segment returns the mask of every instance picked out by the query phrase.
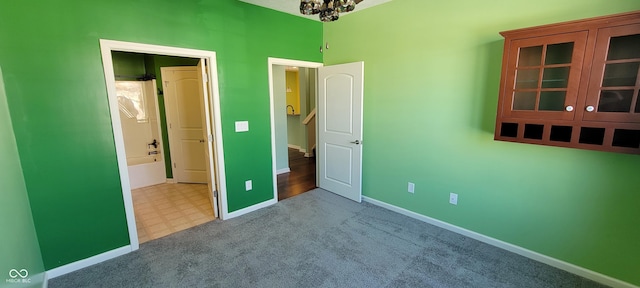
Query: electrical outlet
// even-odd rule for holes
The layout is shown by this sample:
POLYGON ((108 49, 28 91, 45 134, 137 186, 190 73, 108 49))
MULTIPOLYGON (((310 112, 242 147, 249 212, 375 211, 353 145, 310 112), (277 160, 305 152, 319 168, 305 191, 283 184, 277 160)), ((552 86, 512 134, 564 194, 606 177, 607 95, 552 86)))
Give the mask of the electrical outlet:
POLYGON ((458 199, 458 194, 454 193, 450 193, 449 202, 450 204, 457 205, 458 199))
POLYGON ((414 193, 415 189, 415 184, 411 182, 408 182, 408 192, 410 193, 414 193))
POLYGON ((246 191, 248 191, 252 190, 252 180, 247 180, 246 182, 245 180, 245 185, 246 191))

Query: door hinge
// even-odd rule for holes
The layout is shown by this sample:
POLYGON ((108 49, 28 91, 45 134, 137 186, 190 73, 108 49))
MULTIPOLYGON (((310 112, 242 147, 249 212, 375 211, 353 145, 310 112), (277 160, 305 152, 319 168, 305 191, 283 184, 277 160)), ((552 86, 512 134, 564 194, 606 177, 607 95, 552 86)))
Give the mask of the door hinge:
POLYGON ((218 193, 217 190, 213 190, 215 191, 213 193, 214 197, 218 197, 218 193))
POLYGON ((173 167, 176 168, 177 168, 176 163, 173 163, 173 167))
POLYGON ((208 140, 209 142, 213 142, 213 135, 209 134, 208 136, 208 140))
POLYGON ((169 129, 172 129, 172 125, 173 124, 169 123, 169 129))

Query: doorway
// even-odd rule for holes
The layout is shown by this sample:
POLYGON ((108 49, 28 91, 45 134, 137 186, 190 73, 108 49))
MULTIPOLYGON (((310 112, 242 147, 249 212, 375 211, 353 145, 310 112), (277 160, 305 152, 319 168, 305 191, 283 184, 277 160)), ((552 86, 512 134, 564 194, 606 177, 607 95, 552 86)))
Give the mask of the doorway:
POLYGON ((112 52, 120 116, 122 127, 139 242, 142 243, 160 238, 204 223, 215 219, 215 212, 207 192, 208 185, 203 127, 203 109, 199 88, 201 84, 197 76, 200 59, 124 52, 112 52))
MULTIPOLYGON (((202 106, 200 113, 202 114, 203 140, 206 158, 207 184, 201 185, 199 190, 205 191, 209 198, 209 204, 214 213, 220 212, 219 217, 225 219, 228 213, 226 199, 226 192, 220 112, 220 102, 218 90, 216 56, 215 52, 126 42, 107 40, 100 40, 103 64, 111 114, 114 137, 120 174, 128 228, 130 237, 131 249, 136 251, 139 247, 139 243, 136 219, 133 204, 132 192, 122 127, 119 113, 114 113, 119 107, 115 81, 114 65, 112 52, 125 52, 191 58, 198 60, 198 71, 200 99, 202 106)), ((171 185, 192 185, 179 183, 171 185)), ((183 190, 186 188, 181 186, 179 190, 183 190)))
POLYGON ((295 196, 313 189, 317 186, 317 179, 316 175, 317 167, 315 156, 316 134, 315 127, 317 127, 315 113, 315 109, 317 101, 315 95, 315 82, 307 79, 316 79, 316 70, 323 65, 320 63, 283 59, 269 58, 269 76, 271 111, 272 149, 274 184, 274 198, 280 200, 295 196), (309 91, 313 91, 313 95, 309 95, 309 91))
POLYGON ((153 240, 187 229, 215 220, 214 213, 207 195, 208 189, 206 184, 184 183, 164 183, 157 185, 134 189, 132 191, 132 195, 138 235, 138 239, 140 244, 153 240))
POLYGON ((290 171, 285 173, 281 173, 277 175, 278 193, 278 201, 293 197, 317 188, 316 183, 316 160, 315 155, 307 156, 305 152, 300 152, 298 149, 289 147, 288 150, 288 159, 290 171))
MULTIPOLYGON (((278 109, 282 104, 277 103, 277 85, 282 81, 275 81, 281 65, 314 68, 318 70, 318 92, 316 100, 317 114, 314 121, 317 128, 315 132, 318 162, 316 160, 316 186, 328 191, 360 203, 362 199, 362 149, 364 78, 364 61, 333 65, 324 67, 321 63, 317 63, 275 58, 269 58, 269 73, 272 137, 272 152, 274 183, 276 182, 278 156, 277 150, 282 148, 276 139, 282 138, 282 129, 278 129, 278 109)), ((278 186, 274 184, 274 199, 278 198, 278 186)))

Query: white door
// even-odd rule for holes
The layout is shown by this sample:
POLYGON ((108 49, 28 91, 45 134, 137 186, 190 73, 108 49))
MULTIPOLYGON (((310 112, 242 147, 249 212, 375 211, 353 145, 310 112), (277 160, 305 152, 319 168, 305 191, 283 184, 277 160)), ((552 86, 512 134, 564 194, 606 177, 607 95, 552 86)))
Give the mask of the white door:
POLYGON ((199 75, 202 71, 195 67, 162 67, 161 71, 163 82, 169 139, 170 151, 172 162, 174 181, 185 183, 207 183, 207 160, 205 152, 205 142, 203 122, 203 100, 201 92, 202 86, 199 81, 199 75))
MULTIPOLYGON (((216 175, 215 156, 213 130, 212 113, 207 109, 203 109, 202 126, 205 128, 203 137, 206 141, 205 153, 206 165, 206 171, 208 188, 210 201, 214 211, 214 216, 218 218, 217 184, 216 179, 217 179, 216 175)), ((205 60, 201 59, 198 64, 198 82, 202 85, 199 85, 199 91, 202 107, 210 107, 210 100, 208 95, 209 87, 209 78, 207 72, 207 66, 205 60)))
POLYGON ((321 67, 318 71, 318 85, 319 89, 318 102, 318 133, 319 187, 352 200, 361 202, 362 188, 362 134, 364 62, 352 63, 321 67))

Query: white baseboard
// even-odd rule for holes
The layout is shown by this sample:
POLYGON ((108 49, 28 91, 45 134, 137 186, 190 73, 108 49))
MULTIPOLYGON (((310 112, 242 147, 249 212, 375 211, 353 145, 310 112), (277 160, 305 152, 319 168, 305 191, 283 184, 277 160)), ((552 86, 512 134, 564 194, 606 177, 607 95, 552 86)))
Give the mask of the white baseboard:
POLYGON ((172 178, 167 178, 166 181, 166 183, 170 184, 174 184, 178 182, 172 178))
POLYGON ((302 153, 306 153, 307 152, 306 149, 304 149, 300 146, 292 144, 288 144, 288 148, 296 149, 297 150, 302 153))
MULTIPOLYGON (((46 270, 43 272, 33 275, 29 274, 29 278, 27 278, 32 284, 37 283, 40 281, 40 277, 42 277, 42 282, 40 287, 45 288, 47 288, 49 285, 49 277, 46 270)), ((36 285, 33 285, 34 288, 36 285)), ((16 287, 20 287, 18 286, 13 286, 16 287)), ((6 287, 5 286, 2 286, 2 287, 6 287)), ((7 287, 9 287, 10 286, 6 286, 7 287)), ((32 286, 28 286, 31 287, 32 287, 32 286)))
MULTIPOLYGON (((109 251, 84 259, 71 263, 46 271, 45 278, 46 280, 54 278, 100 263, 129 253, 133 251, 131 245, 125 246, 109 251)), ((227 214, 226 220, 246 214, 277 203, 277 199, 272 199, 267 201, 250 206, 227 214)))
POLYGON ((288 144, 288 148, 297 149, 295 150, 300 150, 301 148, 300 146, 292 144, 288 144))
POLYGON ((508 243, 482 234, 429 217, 397 206, 368 197, 362 196, 363 200, 372 204, 439 227, 465 236, 485 243, 517 254, 580 276, 612 287, 629 288, 640 288, 640 287, 582 267, 532 251, 525 248, 508 243))
POLYGON ((305 157, 309 158, 310 157, 314 157, 315 155, 314 150, 316 146, 315 144, 309 149, 311 150, 307 153, 305 153, 305 157))
POLYGON ((272 199, 241 209, 227 214, 227 218, 223 219, 226 220, 231 219, 251 212, 267 207, 273 205, 277 203, 277 199, 272 199))
POLYGON ((130 245, 122 247, 109 251, 87 258, 52 269, 47 271, 45 278, 50 279, 70 273, 80 269, 88 267, 117 257, 129 253, 133 251, 130 245))
POLYGON ((290 168, 282 168, 284 169, 277 170, 276 173, 278 175, 286 173, 289 173, 290 172, 290 168))

